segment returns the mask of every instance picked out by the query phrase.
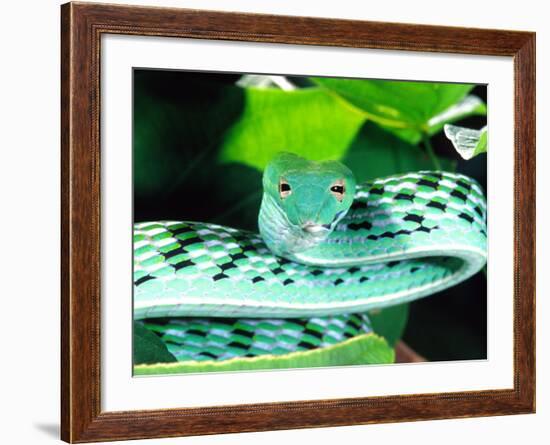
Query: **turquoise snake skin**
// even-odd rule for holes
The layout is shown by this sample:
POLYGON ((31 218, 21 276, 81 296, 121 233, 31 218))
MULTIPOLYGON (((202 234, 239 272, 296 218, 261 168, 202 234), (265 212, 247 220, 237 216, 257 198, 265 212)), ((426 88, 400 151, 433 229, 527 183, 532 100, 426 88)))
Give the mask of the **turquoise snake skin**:
POLYGON ((225 360, 237 357, 256 357, 265 354, 285 354, 325 347, 373 330, 365 312, 411 301, 437 292, 463 281, 479 271, 486 264, 486 201, 480 186, 472 179, 457 173, 422 171, 377 179, 357 186, 352 207, 322 244, 290 259, 274 255, 267 247, 259 234, 208 223, 172 221, 141 222, 134 225, 134 318, 161 336, 174 356, 181 361, 225 360))

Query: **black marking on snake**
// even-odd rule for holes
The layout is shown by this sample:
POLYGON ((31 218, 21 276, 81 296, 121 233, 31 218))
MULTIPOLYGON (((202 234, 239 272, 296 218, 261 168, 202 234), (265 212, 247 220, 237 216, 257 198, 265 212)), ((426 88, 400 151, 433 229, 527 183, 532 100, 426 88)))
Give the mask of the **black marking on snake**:
POLYGON ((458 217, 467 221, 471 224, 474 220, 471 216, 464 213, 460 213, 458 216, 458 217))
POLYGON ((161 326, 168 324, 171 320, 170 318, 162 317, 158 317, 160 318, 155 318, 154 323, 155 321, 155 325, 163 325, 161 326))
POLYGON ((186 334, 194 335, 204 337, 206 337, 208 333, 204 331, 202 331, 195 329, 191 329, 187 331, 186 330, 186 334))
POLYGON ((479 205, 476 205, 474 209, 479 216, 481 217, 483 216, 483 212, 479 205))
MULTIPOLYGON (((149 331, 152 332, 159 338, 164 341, 164 333, 153 331, 149 331)), ((168 339, 165 341, 169 341, 168 339)))
POLYGON ((230 262, 220 265, 219 267, 224 271, 234 268, 238 267, 235 263, 236 260, 248 258, 241 252, 239 253, 233 254, 229 254, 230 260, 230 262))
POLYGON ((424 232, 429 233, 433 230, 438 229, 438 225, 431 228, 421 226, 413 230, 408 230, 402 229, 396 232, 392 232, 388 231, 383 233, 380 235, 368 235, 367 239, 375 241, 381 238, 394 238, 399 235, 410 235, 415 232, 419 231, 420 232, 424 232))
POLYGON ((395 236, 402 235, 409 235, 415 231, 421 229, 419 228, 412 231, 403 229, 400 230, 395 233, 395 236))
POLYGON ((239 242, 246 241, 244 242, 248 242, 250 241, 250 237, 248 234, 238 233, 234 233, 230 235, 234 238, 233 239, 239 242))
POLYGON ((278 264, 282 266, 283 265, 291 263, 291 261, 287 259, 282 257, 278 257, 277 260, 278 264))
POLYGON ((470 191, 472 186, 471 184, 462 180, 458 180, 456 184, 462 187, 468 191, 470 191))
POLYGON ((302 342, 298 343, 298 347, 302 347, 308 349, 313 349, 317 347, 315 345, 310 343, 306 341, 300 341, 302 342))
POLYGON ((182 249, 179 247, 169 252, 165 253, 162 254, 166 260, 167 260, 180 254, 184 253, 183 249, 182 249))
POLYGON ((369 279, 369 277, 364 276, 360 278, 359 282, 362 283, 365 281, 368 281, 369 279))
POLYGON ((408 221, 415 222, 421 224, 424 220, 425 219, 424 216, 413 214, 406 214, 408 215, 403 218, 405 220, 403 221, 408 221))
POLYGON ((396 232, 391 232, 389 231, 385 232, 378 237, 382 238, 392 238, 392 239, 399 235, 409 235, 413 232, 406 230, 403 229, 396 232))
POLYGON ((349 229, 354 230, 364 229, 369 230, 372 228, 372 224, 370 222, 366 221, 365 221, 361 223, 352 223, 347 226, 349 229))
POLYGON ((437 190, 437 183, 424 179, 420 179, 416 184, 420 186, 425 186, 433 188, 435 190, 437 190))
POLYGON ((252 279, 253 284, 254 283, 257 283, 262 281, 266 281, 264 280, 266 279, 260 276, 257 276, 252 279))
POLYGON ((171 235, 175 237, 178 235, 186 233, 193 232, 197 229, 194 228, 189 226, 185 226, 174 230, 169 229, 169 231, 173 234, 171 235))
POLYGON ((317 276, 323 274, 323 270, 318 269, 314 269, 316 270, 311 271, 311 274, 315 276, 317 276))
POLYGON ((192 266, 195 264, 190 260, 188 259, 179 263, 171 265, 175 268, 176 272, 177 271, 183 268, 192 266))
POLYGON ((232 262, 229 262, 218 266, 221 270, 225 272, 225 271, 230 269, 238 267, 232 262))
POLYGON ((445 211, 446 209, 446 204, 443 204, 437 201, 430 201, 427 205, 427 207, 436 208, 440 210, 445 211))
POLYGON ((216 318, 215 320, 217 324, 222 324, 228 326, 233 327, 237 320, 233 318, 216 318))
POLYGON ((296 324, 299 326, 300 326, 305 329, 307 324, 309 323, 309 320, 307 319, 292 319, 292 323, 296 324))
POLYGON ((353 274, 361 270, 359 269, 361 268, 359 268, 355 266, 354 266, 348 269, 349 274, 350 273, 353 274))
POLYGON ((346 324, 349 326, 351 326, 357 330, 359 330, 361 327, 361 325, 359 321, 355 320, 350 317, 347 321, 346 324))
POLYGON ((284 286, 294 283, 294 280, 293 280, 289 278, 287 278, 283 283, 284 286))
POLYGON ((247 257, 241 251, 240 253, 232 254, 228 255, 231 257, 232 261, 235 261, 241 259, 246 259, 247 257))
POLYGON ((373 188, 369 190, 369 194, 374 194, 383 195, 384 191, 384 187, 380 187, 382 188, 373 188))
POLYGON ((439 181, 443 180, 443 175, 441 173, 435 172, 429 172, 428 175, 435 178, 439 181))
POLYGON ((217 281, 222 279, 229 278, 226 274, 222 273, 218 273, 212 277, 214 281, 217 281))
POLYGON ((366 209, 368 206, 366 201, 363 201, 357 200, 353 202, 351 206, 351 210, 353 210, 366 209))
POLYGON ((239 335, 248 338, 253 338, 254 334, 254 332, 253 331, 249 331, 242 329, 236 329, 232 332, 236 335, 239 335))
POLYGON ((392 268, 396 266, 401 262, 399 261, 391 261, 386 263, 387 267, 388 267, 392 268))
POLYGON ((137 286, 138 286, 150 280, 154 279, 155 278, 150 275, 147 275, 140 278, 133 283, 137 286))
POLYGON ((410 195, 403 193, 399 193, 393 198, 396 200, 407 200, 411 202, 413 202, 414 195, 410 195))
POLYGON ((481 233, 485 236, 487 236, 487 234, 485 230, 481 229, 480 232, 481 233))
POLYGON ((319 339, 322 339, 323 336, 324 335, 316 330, 312 329, 306 327, 304 334, 306 334, 310 335, 319 339))
POLYGON ((340 278, 339 278, 335 280, 333 284, 336 286, 337 286, 343 283, 345 281, 340 278))
POLYGON ((284 272, 284 271, 281 267, 277 267, 277 268, 271 270, 272 273, 276 275, 277 275, 284 272))
POLYGON ((198 355, 202 355, 213 359, 218 359, 218 356, 209 352, 205 351, 203 351, 198 355))
POLYGON ((413 273, 419 270, 421 268, 417 267, 412 267, 410 270, 411 273, 413 273))
POLYGON ((201 238, 197 237, 193 237, 185 240, 179 240, 179 241, 181 248, 185 248, 186 247, 203 241, 201 238))
POLYGON ((228 347, 233 347, 245 350, 248 350, 248 345, 243 344, 237 341, 233 341, 227 344, 228 347))
POLYGON ((436 226, 432 228, 424 227, 426 226, 422 226, 418 228, 417 227, 416 231, 425 232, 425 233, 429 233, 433 230, 438 228, 438 226, 436 226))
POLYGON ((463 193, 456 189, 454 189, 450 194, 451 196, 456 197, 460 199, 465 202, 467 200, 467 196, 463 193))

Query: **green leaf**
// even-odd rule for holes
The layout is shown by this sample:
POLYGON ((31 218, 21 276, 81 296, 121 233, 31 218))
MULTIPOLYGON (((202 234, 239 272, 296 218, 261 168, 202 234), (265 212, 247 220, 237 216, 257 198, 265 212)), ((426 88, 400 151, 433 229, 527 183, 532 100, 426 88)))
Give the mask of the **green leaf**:
POLYGON ((393 347, 402 336, 407 323, 409 308, 408 303, 371 311, 370 311, 368 315, 375 333, 385 338, 392 347, 393 347))
POLYGON ((457 121, 472 115, 486 115, 487 111, 487 108, 484 102, 476 96, 472 95, 468 95, 464 99, 435 116, 428 121, 428 134, 433 135, 439 132, 447 123, 457 121))
POLYGON ((313 81, 363 112, 370 119, 402 139, 416 145, 421 139, 423 133, 432 135, 441 130, 443 124, 474 114, 485 114, 486 110, 484 105, 479 99, 472 96, 466 97, 468 93, 475 86, 470 84, 462 84, 355 79, 327 78, 312 78, 313 81))
POLYGON ((159 337, 144 327, 142 323, 134 321, 133 328, 133 360, 135 365, 144 364, 166 363, 171 362, 176 362, 177 360, 167 349, 165 345, 159 337))
POLYGON ((485 127, 480 130, 471 129, 463 127, 448 124, 444 126, 445 135, 452 143, 454 147, 464 160, 468 160, 482 153, 487 153, 487 128, 485 127))
POLYGON ((284 151, 292 152, 312 160, 331 159, 341 159, 345 153, 365 119, 364 113, 348 106, 342 101, 320 88, 312 88, 290 91, 249 88, 245 90, 245 107, 241 117, 226 135, 220 154, 220 160, 225 163, 238 162, 262 170, 277 152, 284 151))
POLYGON ((191 361, 172 363, 134 366, 134 375, 148 375, 231 371, 273 369, 335 366, 394 363, 395 357, 394 352, 385 339, 373 333, 367 333, 327 347, 305 351, 291 353, 284 355, 267 355, 250 358, 238 358, 222 361, 191 361))
MULTIPOLYGON (((418 146, 412 145, 383 130, 372 122, 367 122, 363 127, 354 140, 342 161, 346 165, 353 171, 358 183, 379 177, 420 170, 433 169, 433 164, 426 152, 418 146)), ((453 162, 445 158, 440 158, 441 167, 445 170, 454 170, 453 162)))

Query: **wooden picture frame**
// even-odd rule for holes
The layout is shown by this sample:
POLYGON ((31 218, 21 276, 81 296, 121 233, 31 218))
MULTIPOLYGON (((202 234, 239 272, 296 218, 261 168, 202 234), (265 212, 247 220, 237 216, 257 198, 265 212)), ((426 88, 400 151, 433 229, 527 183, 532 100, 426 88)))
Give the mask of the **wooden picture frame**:
POLYGON ((69 3, 62 6, 61 89, 62 200, 61 289, 61 330, 61 437, 68 442, 84 442, 346 425, 448 418, 533 413, 535 409, 535 33, 311 18, 83 3, 69 3), (515 74, 514 273, 514 389, 322 400, 123 412, 102 412, 100 400, 100 337, 101 278, 100 273, 100 74, 101 38, 103 34, 144 35, 344 47, 505 56, 513 57, 515 74))

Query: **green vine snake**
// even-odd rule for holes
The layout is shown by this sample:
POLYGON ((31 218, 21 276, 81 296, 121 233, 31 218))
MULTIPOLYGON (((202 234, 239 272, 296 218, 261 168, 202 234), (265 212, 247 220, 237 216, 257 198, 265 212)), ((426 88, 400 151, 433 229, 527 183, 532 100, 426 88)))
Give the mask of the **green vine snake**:
POLYGON ((422 171, 396 175, 356 185, 352 171, 337 161, 313 162, 289 153, 281 153, 270 162, 263 173, 263 196, 258 220, 259 234, 204 222, 158 221, 135 223, 134 228, 134 318, 159 335, 178 362, 135 366, 137 374, 273 368, 385 362, 393 359, 379 345, 384 342, 374 331, 367 312, 428 296, 461 282, 479 271, 486 264, 486 201, 480 186, 473 180, 461 174, 438 171, 422 171))

